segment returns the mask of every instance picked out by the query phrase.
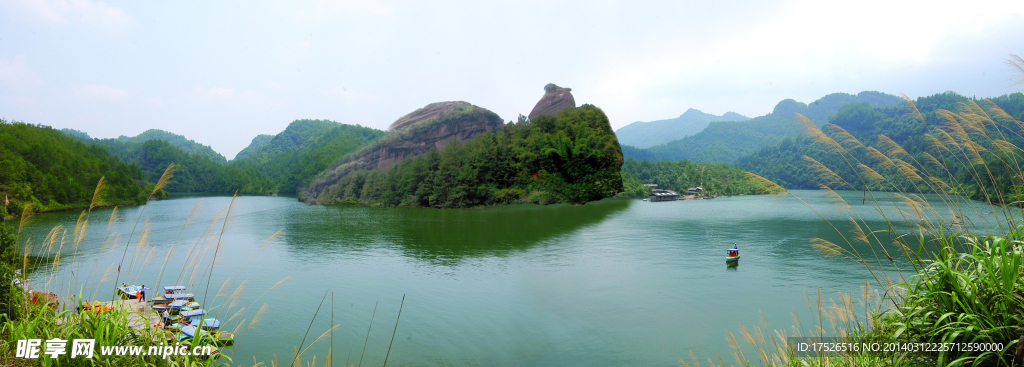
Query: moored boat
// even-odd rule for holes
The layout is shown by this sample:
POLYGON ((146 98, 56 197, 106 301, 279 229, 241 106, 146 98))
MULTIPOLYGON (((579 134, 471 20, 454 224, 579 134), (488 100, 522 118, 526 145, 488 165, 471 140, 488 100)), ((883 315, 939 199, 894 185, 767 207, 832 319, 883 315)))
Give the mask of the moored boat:
POLYGON ((139 293, 150 289, 150 288, 134 285, 123 285, 117 288, 117 292, 120 297, 127 299, 137 299, 139 293))

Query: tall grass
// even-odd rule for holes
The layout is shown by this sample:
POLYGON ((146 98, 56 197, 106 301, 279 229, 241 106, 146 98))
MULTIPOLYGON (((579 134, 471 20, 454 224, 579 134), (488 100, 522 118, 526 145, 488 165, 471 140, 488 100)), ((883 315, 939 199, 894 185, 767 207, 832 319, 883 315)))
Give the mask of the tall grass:
MULTIPOLYGON (((120 280, 138 280, 147 272, 155 247, 148 244, 149 230, 148 217, 142 218, 148 203, 138 210, 139 214, 123 248, 119 246, 121 236, 109 229, 118 218, 119 208, 112 209, 94 264, 82 264, 80 248, 84 243, 94 207, 103 206, 105 179, 101 179, 97 185, 92 205, 79 216, 73 229, 58 225, 51 229, 37 247, 27 238, 21 242, 18 254, 22 282, 28 282, 29 269, 36 269, 30 287, 40 294, 52 294, 55 302, 32 302, 25 296, 15 308, 21 313, 9 312, 0 315, 0 365, 123 366, 230 366, 234 348, 226 347, 216 359, 188 356, 173 356, 165 359, 160 356, 99 356, 99 345, 167 346, 170 334, 149 324, 154 313, 145 306, 133 308, 133 303, 111 303, 113 309, 106 312, 82 311, 87 299, 95 299, 97 291, 105 288, 115 292, 120 280), (95 339, 97 348, 93 359, 69 358, 71 343, 67 346, 69 354, 56 359, 47 356, 37 359, 15 358, 16 344, 19 339, 37 339, 48 340, 53 338, 68 339, 95 339), (115 261, 101 276, 98 272, 100 259, 115 254, 119 249, 122 253, 121 262, 115 261), (91 268, 83 277, 82 267, 91 268), (85 289, 93 290, 85 295, 85 289)), ((253 317, 246 317, 253 305, 242 307, 239 300, 245 288, 245 281, 235 287, 235 280, 242 275, 248 261, 213 294, 208 292, 216 259, 231 213, 233 201, 218 213, 192 245, 179 270, 178 281, 185 280, 190 286, 205 287, 206 292, 197 294, 197 300, 208 310, 217 309, 217 318, 222 313, 234 316, 224 324, 235 321, 234 331, 246 331, 234 341, 241 342, 247 332, 265 318, 266 303, 253 317)), ((157 289, 167 267, 171 265, 172 254, 185 228, 191 224, 199 203, 183 224, 160 266, 157 289)), ((19 233, 30 225, 31 212, 27 208, 18 227, 19 233)), ((170 165, 156 188, 168 185, 173 172, 170 165)), ((262 251, 278 236, 277 232, 255 251, 262 251)), ((287 277, 256 298, 254 305, 268 292, 284 283, 287 277)), ((210 339, 192 340, 192 345, 213 344, 210 339)))
MULTIPOLYGON (((811 239, 811 246, 825 257, 842 257, 864 265, 881 294, 871 298, 870 285, 865 285, 862 305, 856 308, 848 295, 839 294, 840 301, 824 307, 820 295, 807 301, 816 318, 806 331, 797 317, 793 330, 769 332, 764 323, 752 331, 740 325, 743 344, 756 351, 756 358, 743 354, 744 347, 732 333, 727 334, 738 365, 827 366, 869 365, 1018 366, 1024 362, 1024 235, 1023 150, 1011 142, 1024 139, 1024 122, 1015 119, 990 100, 964 100, 951 110, 938 109, 932 122, 926 119, 913 101, 904 95, 904 115, 922 122, 928 130, 924 137, 929 146, 912 154, 886 135, 878 135, 876 143, 866 144, 839 126, 825 124, 822 128, 797 113, 807 135, 838 165, 829 166, 812 157, 802 157, 821 184, 836 213, 818 213, 843 239, 839 244, 820 238, 811 239), (846 341, 876 340, 947 346, 934 351, 848 352, 799 358, 785 340, 794 336, 834 336, 846 341), (833 190, 857 190, 865 205, 854 207, 833 190), (967 344, 992 342, 1002 346, 996 350, 964 350, 967 344), (968 203, 964 188, 974 186, 982 203, 968 203), (868 216, 884 218, 883 225, 867 220, 868 216), (931 205, 941 202, 942 211, 931 205), (863 316, 854 310, 861 307, 863 316)), ((1024 81, 1024 60, 1015 55, 1008 62, 1024 81)), ((727 365, 721 356, 707 361, 705 365, 727 365)), ((694 354, 683 365, 701 365, 694 354)))

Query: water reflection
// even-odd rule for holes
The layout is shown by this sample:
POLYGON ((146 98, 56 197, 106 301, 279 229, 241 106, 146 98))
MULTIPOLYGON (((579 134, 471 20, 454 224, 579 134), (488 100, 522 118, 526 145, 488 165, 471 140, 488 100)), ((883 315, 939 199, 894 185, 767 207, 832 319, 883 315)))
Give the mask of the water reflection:
POLYGON ((534 205, 518 205, 476 209, 458 209, 448 210, 413 208, 396 208, 390 209, 347 206, 322 207, 304 211, 302 219, 286 222, 285 240, 288 247, 298 257, 313 257, 331 253, 360 252, 369 248, 388 247, 400 252, 405 256, 441 265, 454 265, 465 257, 505 256, 578 231, 599 223, 627 209, 631 203, 624 200, 606 200, 581 206, 561 205, 540 206, 534 205))

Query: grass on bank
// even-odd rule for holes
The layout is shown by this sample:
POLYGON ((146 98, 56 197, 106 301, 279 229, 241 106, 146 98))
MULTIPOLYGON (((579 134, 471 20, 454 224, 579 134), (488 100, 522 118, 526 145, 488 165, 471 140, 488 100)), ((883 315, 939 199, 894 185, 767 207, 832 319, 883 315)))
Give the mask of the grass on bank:
MULTIPOLYGON (((839 167, 829 167, 810 157, 803 158, 814 171, 838 213, 846 213, 849 231, 839 231, 840 224, 819 213, 846 241, 838 244, 819 238, 812 239, 812 246, 826 257, 844 257, 863 264, 882 293, 873 298, 866 283, 859 314, 847 294, 839 294, 840 301, 824 307, 819 294, 814 302, 808 296, 808 304, 816 318, 806 331, 797 317, 792 331, 769 331, 765 323, 751 330, 741 326, 741 341, 757 355, 747 356, 734 334, 728 333, 737 365, 795 366, 1024 366, 1024 237, 1024 212, 1021 208, 1024 177, 1022 149, 1009 141, 1024 137, 1024 124, 987 99, 962 101, 955 109, 937 111, 938 123, 929 124, 911 99, 904 96, 907 115, 928 124, 930 132, 924 136, 932 143, 927 151, 912 155, 887 136, 879 135, 877 144, 866 144, 838 126, 827 124, 820 128, 803 116, 797 115, 807 134, 843 164, 839 167), (849 343, 879 342, 911 347, 907 350, 834 353, 800 357, 785 341, 792 336, 832 336, 849 343), (889 192, 859 191, 870 209, 886 219, 882 228, 874 227, 833 189, 857 190, 866 187, 889 187, 889 192), (965 185, 976 185, 991 204, 992 214, 978 209, 979 205, 968 205, 960 194, 965 185), (934 192, 948 212, 938 212, 920 192, 934 192), (854 171, 857 180, 847 181, 835 172, 841 169, 854 171), (983 217, 998 216, 994 226, 986 226, 983 217), (887 202, 895 203, 896 211, 885 210, 887 202), (953 175, 956 166, 968 174, 953 175), (868 247, 869 253, 858 251, 868 247)), ((680 360, 686 366, 697 366, 702 364, 693 354, 680 360)), ((1015 55, 1008 63, 1024 71, 1024 60, 1015 55)), ((727 361, 720 356, 703 364, 724 367, 727 361)))
MULTIPOLYGON (((113 293, 119 283, 136 283, 154 258, 164 257, 156 287, 164 283, 185 284, 207 310, 218 310, 209 316, 224 320, 225 330, 235 333, 235 343, 243 343, 248 332, 266 319, 267 303, 255 308, 262 297, 288 280, 284 279, 265 291, 250 304, 242 305, 240 301, 246 282, 236 283, 249 261, 219 287, 210 287, 210 281, 234 200, 219 212, 208 224, 200 237, 188 245, 185 259, 178 271, 167 271, 168 261, 181 239, 181 232, 193 222, 193 217, 203 200, 196 204, 165 256, 157 256, 155 247, 148 244, 149 229, 148 219, 142 220, 146 207, 142 207, 127 240, 119 234, 110 232, 111 225, 118 220, 118 208, 111 211, 97 258, 122 251, 121 261, 102 270, 98 260, 93 264, 82 264, 77 256, 89 229, 92 209, 104 205, 104 178, 98 182, 90 207, 82 212, 73 228, 55 226, 40 243, 32 240, 17 241, 21 232, 33 219, 30 210, 23 214, 17 227, 0 224, 0 361, 2 366, 231 366, 234 347, 220 345, 221 354, 214 358, 190 356, 100 356, 100 346, 122 346, 163 347, 176 344, 166 342, 171 333, 153 327, 129 328, 129 320, 149 322, 138 310, 117 307, 103 312, 81 311, 84 300, 105 300, 106 295, 95 290, 107 288, 113 293), (17 341, 23 339, 43 339, 39 359, 16 358, 17 341), (70 358, 73 339, 95 339, 94 359, 70 358), (29 287, 60 303, 49 303, 40 295, 35 303, 14 281, 27 283, 29 270, 48 275, 29 287), (55 359, 43 354, 46 341, 54 338, 67 340, 66 354, 55 359), (93 294, 83 294, 84 290, 92 288, 93 294), (234 329, 227 329, 226 324, 235 324, 234 329), (61 260, 62 254, 73 258, 61 260)), ((170 182, 174 168, 171 164, 152 191, 153 196, 170 182)), ((311 344, 291 358, 291 364, 301 365, 304 353, 311 344)), ((263 250, 280 232, 266 240, 254 253, 263 250)), ((204 338, 191 341, 195 345, 214 344, 204 338)), ((268 363, 253 361, 254 365, 278 366, 276 359, 268 363)), ((331 334, 333 328, 315 340, 313 345, 331 334)))

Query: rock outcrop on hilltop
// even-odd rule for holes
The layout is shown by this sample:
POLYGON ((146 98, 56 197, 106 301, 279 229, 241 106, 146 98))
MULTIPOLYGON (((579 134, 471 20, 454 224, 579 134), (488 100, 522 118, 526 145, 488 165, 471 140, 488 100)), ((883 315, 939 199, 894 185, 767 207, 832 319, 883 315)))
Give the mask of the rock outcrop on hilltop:
POLYGON ((433 103, 417 110, 397 120, 389 127, 385 136, 374 143, 347 156, 312 181, 307 191, 307 200, 315 201, 322 191, 349 173, 360 170, 384 169, 407 158, 426 153, 432 148, 442 151, 453 141, 464 143, 481 133, 497 131, 504 126, 502 119, 491 111, 462 101, 433 103))
POLYGON ((545 86, 545 94, 532 110, 528 116, 532 120, 539 116, 549 116, 553 115, 557 112, 566 108, 576 107, 575 101, 571 93, 571 88, 562 88, 552 83, 545 86))

